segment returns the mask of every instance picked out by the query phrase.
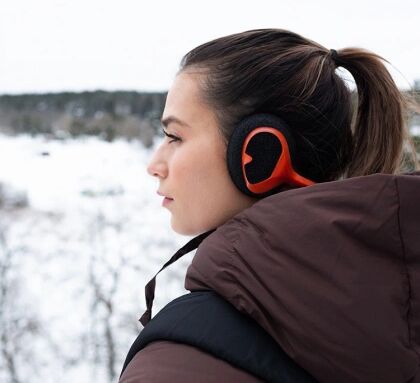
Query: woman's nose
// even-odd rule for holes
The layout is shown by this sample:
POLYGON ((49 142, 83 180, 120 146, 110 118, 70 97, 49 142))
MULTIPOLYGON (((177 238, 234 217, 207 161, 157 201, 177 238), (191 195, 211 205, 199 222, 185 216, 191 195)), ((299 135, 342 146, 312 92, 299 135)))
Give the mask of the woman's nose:
POLYGON ((161 178, 165 178, 167 175, 167 165, 165 160, 163 159, 159 149, 157 150, 156 150, 151 159, 147 167, 147 171, 149 175, 154 176, 161 178))

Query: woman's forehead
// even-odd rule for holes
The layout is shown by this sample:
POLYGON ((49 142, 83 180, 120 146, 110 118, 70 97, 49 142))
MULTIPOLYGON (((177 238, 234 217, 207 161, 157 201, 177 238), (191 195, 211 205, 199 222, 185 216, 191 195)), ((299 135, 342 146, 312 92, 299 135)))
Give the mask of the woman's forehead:
POLYGON ((199 77, 197 74, 193 74, 186 72, 182 72, 177 75, 168 93, 162 119, 163 125, 171 123, 179 123, 177 124, 191 127, 201 123, 209 119, 215 120, 215 115, 212 109, 202 101, 200 94, 199 77))

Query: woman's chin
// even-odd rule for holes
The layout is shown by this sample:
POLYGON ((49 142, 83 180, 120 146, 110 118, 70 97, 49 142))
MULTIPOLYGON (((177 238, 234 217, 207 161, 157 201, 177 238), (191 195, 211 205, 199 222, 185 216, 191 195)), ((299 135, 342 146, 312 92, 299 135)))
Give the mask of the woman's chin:
POLYGON ((182 224, 182 223, 175 220, 172 215, 171 220, 171 227, 174 232, 181 235, 190 236, 196 236, 209 230, 210 230, 210 228, 208 229, 196 226, 192 226, 191 224, 182 224))

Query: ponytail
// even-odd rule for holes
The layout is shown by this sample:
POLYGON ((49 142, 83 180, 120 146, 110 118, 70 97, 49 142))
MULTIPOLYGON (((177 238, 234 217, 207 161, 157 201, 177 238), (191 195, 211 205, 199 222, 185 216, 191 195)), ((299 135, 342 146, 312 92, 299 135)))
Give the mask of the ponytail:
POLYGON ((390 74, 381 60, 385 60, 377 54, 358 48, 345 48, 335 54, 336 63, 349 71, 356 83, 358 96, 357 105, 357 111, 352 129, 353 133, 353 143, 346 177, 362 176, 374 173, 388 173, 393 174, 403 172, 404 146, 406 141, 410 147, 409 156, 414 164, 414 170, 418 169, 417 157, 412 140, 409 134, 406 124, 410 107, 416 109, 415 102, 400 92, 390 74))

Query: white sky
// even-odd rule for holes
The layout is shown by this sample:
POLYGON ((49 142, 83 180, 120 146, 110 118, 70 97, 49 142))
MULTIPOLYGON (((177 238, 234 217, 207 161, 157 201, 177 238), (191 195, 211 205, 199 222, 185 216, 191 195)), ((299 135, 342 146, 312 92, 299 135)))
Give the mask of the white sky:
POLYGON ((337 0, 210 0, 205 1, 189 0, 26 0, 0 0, 0 94, 9 93, 104 89, 108 90, 129 89, 143 91, 168 90, 181 58, 190 49, 208 40, 228 34, 250 29, 274 27, 288 29, 312 39, 329 48, 339 49, 348 46, 360 46, 374 51, 389 60, 395 69, 390 68, 398 86, 406 88, 413 85, 414 79, 420 79, 420 0, 387 1, 350 0, 341 2, 337 0))

